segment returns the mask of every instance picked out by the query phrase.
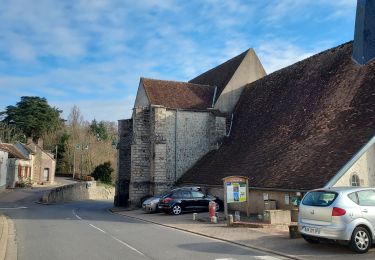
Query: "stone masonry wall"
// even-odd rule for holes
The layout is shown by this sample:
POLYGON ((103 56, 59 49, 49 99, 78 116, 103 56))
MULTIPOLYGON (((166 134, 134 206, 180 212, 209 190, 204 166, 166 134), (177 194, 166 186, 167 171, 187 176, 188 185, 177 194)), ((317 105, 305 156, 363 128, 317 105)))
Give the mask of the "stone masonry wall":
POLYGON ((218 148, 222 139, 225 135, 225 117, 216 117, 209 112, 186 111, 169 109, 166 111, 167 115, 167 127, 166 131, 168 136, 167 141, 167 175, 171 181, 175 182, 191 167, 203 156, 210 151, 218 148))
POLYGON ((95 181, 88 182, 83 182, 71 184, 51 189, 45 192, 40 200, 43 203, 56 203, 70 201, 93 200, 112 200, 115 192, 113 187, 107 187, 97 186, 95 181))
POLYGON ((115 206, 127 206, 129 198, 129 186, 131 175, 131 149, 133 133, 133 119, 129 119, 125 120, 118 120, 118 132, 119 140, 117 150, 118 148, 118 172, 116 182, 116 192, 114 202, 115 206))
MULTIPOLYGON (((130 167, 129 202, 129 206, 134 207, 139 206, 142 198, 148 195, 159 194, 171 188, 179 178, 203 156, 210 151, 218 148, 226 132, 225 117, 217 117, 212 113, 208 111, 196 111, 169 109, 161 106, 151 106, 147 108, 134 108, 132 121, 133 125, 132 132, 131 157, 131 162, 126 161, 125 154, 119 151, 119 180, 128 180, 129 176, 126 167, 130 167)), ((129 127, 119 124, 119 134, 129 130, 129 127)), ((118 184, 116 193, 120 194, 120 187, 118 184)), ((121 149, 121 138, 120 136, 120 151, 121 149)))
POLYGON ((172 184, 166 173, 167 165, 167 140, 169 137, 165 130, 167 126, 167 115, 165 107, 157 106, 152 106, 152 110, 151 114, 152 118, 151 123, 151 158, 152 156, 151 165, 151 179, 150 194, 159 194, 166 190, 170 188, 171 184, 172 184))
POLYGON ((150 139, 151 135, 150 122, 150 110, 145 108, 133 108, 133 141, 131 147, 131 176, 129 188, 129 205, 132 207, 139 206, 141 198, 148 194, 150 190, 150 177, 151 169, 150 156, 151 150, 150 139))

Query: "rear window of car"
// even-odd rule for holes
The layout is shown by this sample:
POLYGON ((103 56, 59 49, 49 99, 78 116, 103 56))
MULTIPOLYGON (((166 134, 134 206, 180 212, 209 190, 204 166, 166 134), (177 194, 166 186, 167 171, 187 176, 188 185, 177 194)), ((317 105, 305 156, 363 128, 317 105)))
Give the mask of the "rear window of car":
POLYGON ((313 191, 308 193, 307 193, 302 202, 303 205, 312 206, 325 207, 329 206, 334 202, 338 195, 336 192, 326 191, 313 191))

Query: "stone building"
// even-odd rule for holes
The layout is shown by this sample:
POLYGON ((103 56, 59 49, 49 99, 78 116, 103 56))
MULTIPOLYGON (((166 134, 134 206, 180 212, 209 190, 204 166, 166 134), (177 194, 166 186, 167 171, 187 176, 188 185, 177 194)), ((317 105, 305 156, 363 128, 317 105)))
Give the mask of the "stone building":
POLYGON ((26 144, 18 143, 15 146, 21 151, 23 155, 30 159, 32 162, 32 182, 35 183, 51 184, 54 183, 55 172, 56 168, 56 161, 53 154, 43 149, 43 140, 40 138, 36 144, 31 138, 29 138, 26 144))
POLYGON ((115 205, 120 206, 126 205, 137 206, 142 197, 160 193, 173 186, 180 177, 201 158, 211 151, 219 148, 225 136, 229 133, 231 126, 232 113, 242 92, 245 85, 262 77, 266 74, 254 51, 250 49, 243 53, 187 82, 170 81, 141 78, 134 106, 132 118, 125 120, 119 120, 119 170, 116 188, 115 205))

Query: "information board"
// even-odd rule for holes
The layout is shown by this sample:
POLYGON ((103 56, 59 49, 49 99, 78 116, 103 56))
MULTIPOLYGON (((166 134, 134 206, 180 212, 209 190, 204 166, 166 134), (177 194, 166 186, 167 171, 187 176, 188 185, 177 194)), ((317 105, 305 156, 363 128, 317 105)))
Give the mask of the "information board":
POLYGON ((246 190, 247 184, 246 186, 246 182, 228 182, 226 183, 226 187, 227 203, 229 203, 246 202, 247 200, 246 194, 247 194, 246 190))

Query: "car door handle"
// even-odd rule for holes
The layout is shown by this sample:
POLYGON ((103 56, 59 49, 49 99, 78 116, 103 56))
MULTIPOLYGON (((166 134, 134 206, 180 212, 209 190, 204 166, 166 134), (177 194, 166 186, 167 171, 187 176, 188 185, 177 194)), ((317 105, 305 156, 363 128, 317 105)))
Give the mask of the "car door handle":
POLYGON ((367 213, 368 213, 368 210, 367 209, 363 209, 362 212, 367 213))

